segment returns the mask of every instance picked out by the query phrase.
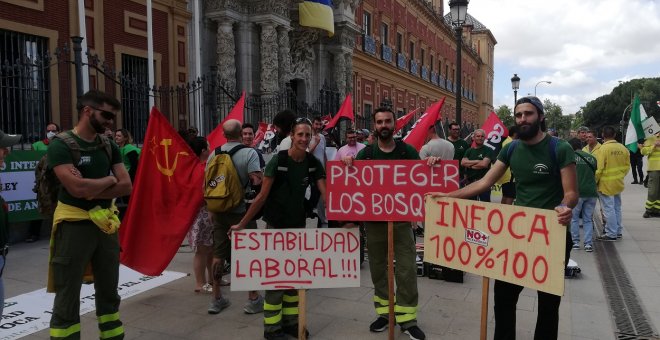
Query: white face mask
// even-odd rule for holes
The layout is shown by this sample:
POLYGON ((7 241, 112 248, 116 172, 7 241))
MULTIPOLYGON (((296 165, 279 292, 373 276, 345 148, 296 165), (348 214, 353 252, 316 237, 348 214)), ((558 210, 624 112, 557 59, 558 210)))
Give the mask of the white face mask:
POLYGON ((52 139, 55 135, 56 137, 56 133, 51 131, 50 131, 48 132, 47 132, 46 136, 48 139, 52 139))

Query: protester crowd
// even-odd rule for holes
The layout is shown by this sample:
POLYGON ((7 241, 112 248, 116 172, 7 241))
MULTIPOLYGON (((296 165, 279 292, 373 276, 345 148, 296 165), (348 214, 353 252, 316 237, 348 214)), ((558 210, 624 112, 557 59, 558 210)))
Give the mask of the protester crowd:
MULTIPOLYGON (((206 163, 204 187, 192 195, 211 197, 222 188, 236 201, 230 204, 227 199, 209 200, 200 207, 188 234, 188 242, 193 250, 194 293, 211 295, 208 314, 218 314, 232 304, 222 291, 230 282, 223 277, 230 269, 227 263, 231 255, 231 231, 257 228, 256 219, 262 219, 268 228, 305 228, 308 218, 315 218, 320 229, 332 224, 325 216, 325 162, 335 159, 350 167, 354 160, 426 160, 429 167, 443 160, 458 160, 461 188, 445 196, 490 202, 491 189, 496 183, 501 186, 502 204, 556 210, 558 223, 567 225, 565 259, 567 264, 571 250, 593 251, 593 214, 603 215, 604 230, 596 239, 602 241, 616 241, 622 239, 621 196, 624 178, 632 166, 635 183, 649 186, 644 218, 660 217, 660 139, 657 134, 639 142, 639 152, 630 152, 616 140, 616 129, 607 126, 602 129, 603 144, 596 139, 599 132, 580 127, 577 138, 565 141, 552 135, 546 125, 543 105, 537 97, 529 96, 518 100, 514 109, 515 125, 508 128, 508 136, 499 150, 493 150, 485 144, 489 132, 479 129, 470 134, 471 146, 460 134, 460 123, 450 123, 446 137, 442 126, 434 125, 428 129, 425 144, 420 150, 395 137, 396 116, 389 107, 376 109, 372 119, 372 130, 344 126, 343 138, 328 160, 329 139, 320 116, 310 120, 288 111, 279 112, 273 119, 274 137, 267 148, 260 148, 261 142, 255 144, 255 126, 233 119, 224 120, 222 129, 226 142, 214 149, 195 128, 179 131, 181 137, 202 163, 206 163), (235 185, 221 184, 216 173, 231 163, 235 185), (643 156, 649 159, 646 180, 642 171, 643 156), (544 172, 533 167, 543 163, 548 170, 544 172), (272 149, 268 162, 261 152, 272 149)), ((90 91, 80 98, 78 123, 73 130, 62 132, 55 123, 47 124, 46 139, 35 144, 34 150, 47 150, 47 164, 61 184, 53 214, 49 283, 49 291, 56 291, 50 333, 52 339, 80 339, 79 294, 84 280, 94 280, 100 333, 103 340, 124 338, 117 291, 119 256, 117 229, 127 207, 141 152, 126 129, 110 130, 121 108, 118 100, 98 91, 90 91)), ((396 265, 395 321, 411 339, 426 339, 417 317, 418 307, 415 224, 396 222, 394 226, 394 254, 396 265)), ((263 313, 265 339, 298 338, 298 291, 288 290, 249 291, 242 310, 249 314, 263 313)), ((382 332, 389 327, 387 269, 388 243, 385 222, 364 222, 376 318, 369 328, 370 332, 382 332)), ((522 286, 497 280, 495 284, 495 339, 515 339, 516 306, 522 286)), ((561 297, 539 291, 539 307, 535 339, 557 339, 561 297)), ((0 298, 3 292, 1 277, 7 246, 7 221, 0 215, 0 298)), ((18 138, 0 132, 0 164, 18 138)), ((462 272, 444 268, 450 281, 462 282, 462 272)), ((37 239, 39 231, 35 229, 28 242, 37 239)))

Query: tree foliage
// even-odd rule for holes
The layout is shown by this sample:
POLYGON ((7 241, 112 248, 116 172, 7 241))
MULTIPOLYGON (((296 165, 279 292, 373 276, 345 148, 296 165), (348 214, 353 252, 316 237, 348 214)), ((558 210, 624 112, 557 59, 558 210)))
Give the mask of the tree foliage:
POLYGON ((543 102, 545 116, 546 128, 551 128, 555 129, 559 137, 564 138, 569 138, 570 132, 572 125, 572 120, 571 116, 563 115, 563 111, 560 105, 554 103, 547 99, 543 102))
POLYGON ((654 116, 656 120, 660 120, 660 109, 656 103, 660 98, 660 78, 641 78, 621 83, 613 89, 610 94, 604 95, 589 102, 581 108, 584 125, 597 130, 606 125, 620 126, 623 119, 623 129, 627 125, 630 113, 630 105, 635 94, 639 95, 641 104, 643 105, 648 116, 654 116))
POLYGON ((512 109, 510 108, 506 105, 501 105, 500 107, 496 109, 496 113, 498 117, 507 128, 515 124, 515 120, 513 116, 512 109))

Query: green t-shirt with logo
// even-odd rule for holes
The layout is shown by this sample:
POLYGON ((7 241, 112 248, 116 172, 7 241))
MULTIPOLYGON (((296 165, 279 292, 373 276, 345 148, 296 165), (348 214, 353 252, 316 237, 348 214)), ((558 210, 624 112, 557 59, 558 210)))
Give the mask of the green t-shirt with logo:
POLYGON ((534 145, 528 145, 521 141, 517 143, 510 143, 503 147, 497 158, 510 167, 516 186, 516 198, 515 205, 545 209, 552 209, 561 203, 564 195, 561 180, 560 169, 575 163, 575 153, 566 141, 558 140, 556 147, 556 163, 551 156, 549 144, 550 137, 546 135, 544 139, 534 145), (512 145, 516 146, 508 160, 508 150, 512 145))
POLYGON ((459 160, 459 161, 463 158, 465 153, 470 147, 468 143, 464 140, 460 138, 458 140, 454 141, 452 141, 448 139, 447 140, 453 144, 454 148, 454 160, 459 160))
MULTIPOLYGON (((491 163, 494 159, 492 150, 484 145, 477 148, 469 148, 465 153, 463 157, 469 160, 478 160, 480 161, 486 158, 490 159, 491 163)), ((475 181, 481 179, 490 170, 490 166, 483 169, 479 169, 465 168, 465 174, 470 181, 475 181)))
POLYGON ((586 152, 579 150, 575 150, 575 156, 576 168, 578 183, 579 197, 583 198, 592 197, 598 197, 597 193, 595 177, 595 172, 597 168, 597 161, 594 156, 586 152))
POLYGON ((268 163, 264 171, 264 176, 274 178, 274 182, 269 193, 265 206, 263 219, 271 226, 277 228, 304 228, 306 224, 306 214, 304 204, 307 187, 312 183, 316 183, 320 179, 326 178, 326 174, 320 161, 315 156, 307 157, 301 162, 296 162, 290 156, 287 160, 286 167, 287 168, 286 175, 282 175, 278 179, 278 174, 279 154, 275 154, 268 163), (310 178, 310 167, 316 169, 313 173, 314 178, 310 178), (282 182, 278 182, 285 178, 287 179, 282 182), (310 161, 314 163, 310 165, 310 161))
MULTIPOLYGON (((96 179, 105 177, 111 174, 112 166, 123 162, 118 146, 112 141, 110 141, 112 152, 112 159, 109 159, 99 135, 94 142, 88 142, 83 140, 76 135, 72 134, 81 149, 79 163, 75 166, 80 172, 84 178, 96 179)), ((63 140, 56 138, 51 141, 48 150, 48 167, 53 168, 59 165, 69 164, 73 164, 73 156, 69 148, 63 140)), ((66 204, 78 207, 85 210, 89 210, 98 205, 102 208, 108 208, 111 203, 111 199, 99 199, 89 200, 81 198, 77 198, 68 193, 63 185, 58 195, 58 200, 66 204)))

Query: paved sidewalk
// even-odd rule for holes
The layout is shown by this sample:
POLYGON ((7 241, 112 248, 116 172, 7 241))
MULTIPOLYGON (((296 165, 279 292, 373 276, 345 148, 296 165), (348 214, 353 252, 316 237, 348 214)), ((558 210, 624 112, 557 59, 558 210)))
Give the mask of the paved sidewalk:
MULTIPOLYGON (((122 301, 120 312, 128 339, 262 339, 262 315, 245 315, 242 309, 246 296, 246 292, 226 292, 233 304, 218 315, 206 314, 211 295, 194 293, 194 278, 189 276, 122 301)), ((623 198, 624 236, 615 246, 656 331, 660 323, 660 219, 642 219, 643 203, 646 197, 646 190, 642 185, 627 185, 623 198)), ((428 339, 478 339, 482 277, 467 274, 462 284, 419 278, 420 299, 418 317, 420 326, 426 333, 428 339)), ((312 339, 387 339, 387 332, 376 334, 368 332, 369 323, 375 319, 372 301, 373 287, 366 262, 362 269, 361 288, 321 289, 309 291, 307 317, 312 339)), ((596 262, 599 251, 599 243, 595 242, 595 253, 573 250, 571 257, 581 266, 582 273, 578 279, 566 279, 566 290, 560 309, 560 339, 590 339, 607 340, 616 338, 614 325, 596 262)), ((43 240, 32 244, 21 243, 12 247, 4 274, 6 298, 44 288, 47 269, 48 242, 43 240)), ((537 310, 536 291, 524 289, 518 304, 518 339, 532 339, 537 310)), ((189 247, 182 247, 167 270, 189 273, 192 271, 192 254, 189 247)), ((94 313, 82 316, 82 333, 84 339, 96 338, 98 334, 94 313)), ((492 313, 492 281, 489 312, 489 338, 491 338, 494 325, 492 313)), ((27 339, 48 339, 48 329, 24 338, 27 339)), ((397 339, 409 339, 397 329, 397 339)))

